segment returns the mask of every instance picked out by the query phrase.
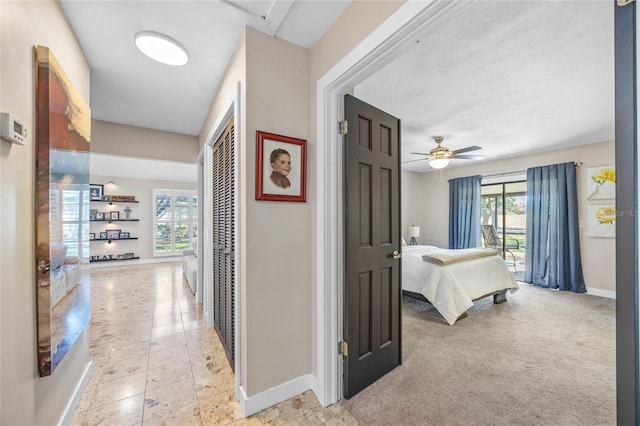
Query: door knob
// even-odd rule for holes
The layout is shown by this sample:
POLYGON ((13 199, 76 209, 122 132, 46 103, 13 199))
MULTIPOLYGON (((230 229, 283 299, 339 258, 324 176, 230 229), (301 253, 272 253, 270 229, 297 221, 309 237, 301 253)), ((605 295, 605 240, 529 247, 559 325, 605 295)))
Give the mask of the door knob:
POLYGON ((402 256, 401 252, 400 254, 396 249, 392 254, 393 259, 396 260, 400 259, 402 256))

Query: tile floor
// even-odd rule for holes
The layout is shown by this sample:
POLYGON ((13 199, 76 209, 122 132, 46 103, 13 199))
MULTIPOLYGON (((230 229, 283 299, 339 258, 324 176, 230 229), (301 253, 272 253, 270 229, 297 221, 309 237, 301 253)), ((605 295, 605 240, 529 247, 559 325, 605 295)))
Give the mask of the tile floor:
POLYGON ((309 391, 245 419, 234 395, 234 376, 214 328, 207 328, 202 318, 202 312, 184 280, 180 262, 92 269, 91 274, 92 318, 90 328, 90 353, 93 363, 93 374, 86 391, 76 409, 72 425, 316 425, 359 425, 341 403, 325 408, 321 407, 313 393, 309 391))

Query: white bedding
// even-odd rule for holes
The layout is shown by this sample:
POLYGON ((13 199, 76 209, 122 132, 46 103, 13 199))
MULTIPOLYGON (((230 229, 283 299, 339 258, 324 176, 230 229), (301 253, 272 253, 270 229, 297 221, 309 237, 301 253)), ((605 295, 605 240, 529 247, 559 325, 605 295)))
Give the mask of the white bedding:
POLYGON ((500 256, 493 256, 456 263, 445 266, 440 266, 424 261, 421 256, 426 252, 439 249, 434 246, 407 246, 403 248, 402 261, 402 289, 423 294, 440 313, 450 325, 454 324, 457 318, 473 305, 473 300, 500 290, 509 289, 513 293, 518 289, 518 285, 509 271, 505 262, 500 256))

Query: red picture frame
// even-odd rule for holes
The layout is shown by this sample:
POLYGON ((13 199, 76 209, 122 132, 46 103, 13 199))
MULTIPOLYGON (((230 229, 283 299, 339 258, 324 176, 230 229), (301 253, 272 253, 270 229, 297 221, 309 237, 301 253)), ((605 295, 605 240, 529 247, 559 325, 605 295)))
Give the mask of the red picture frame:
POLYGON ((256 200, 299 202, 306 202, 306 140, 260 131, 256 131, 256 200))

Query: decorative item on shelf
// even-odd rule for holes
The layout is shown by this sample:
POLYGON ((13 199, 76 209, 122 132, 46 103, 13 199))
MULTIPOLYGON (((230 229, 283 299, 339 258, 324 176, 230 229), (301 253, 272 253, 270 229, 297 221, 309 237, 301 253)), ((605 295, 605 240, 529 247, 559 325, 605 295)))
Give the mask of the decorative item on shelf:
POLYGON ((108 239, 107 238, 107 232, 105 231, 103 231, 99 233, 100 237, 99 239, 104 240, 108 239))
POLYGON ((112 211, 111 214, 111 220, 118 220, 119 218, 119 211, 112 211))
POLYGON ((135 201, 135 196, 127 195, 111 195, 111 201, 116 202, 131 202, 135 201))
POLYGON ((91 220, 96 220, 96 217, 97 209, 90 209, 89 214, 90 217, 88 218, 91 220))
POLYGON ((102 201, 109 202, 113 201, 111 200, 111 196, 109 195, 102 195, 102 201))
POLYGON ((89 233, 89 238, 90 240, 94 240, 95 238, 95 233, 89 233))
POLYGON ((131 208, 127 206, 124 210, 125 215, 125 219, 128 220, 130 219, 131 208))
POLYGON ((115 239, 119 239, 121 230, 119 229, 114 229, 112 230, 108 230, 106 231, 107 235, 107 239, 113 240, 115 239))
POLYGON ((102 212, 96 212, 94 221, 95 220, 99 221, 104 220, 104 213, 102 212))
POLYGON ((110 220, 111 220, 111 212, 104 212, 103 215, 103 220, 107 221, 110 220))
POLYGON ((120 232, 119 238, 122 239, 129 239, 130 237, 130 233, 128 232, 120 232))
POLYGON ((125 260, 124 254, 118 254, 117 257, 118 260, 125 260))
POLYGON ((411 225, 408 229, 408 234, 410 238, 409 245, 416 245, 418 244, 416 238, 420 236, 420 227, 415 225, 411 225))
POLYGON ((125 253, 124 255, 125 259, 133 259, 134 257, 134 253, 130 252, 131 253, 125 253))
POLYGON ((103 185, 97 184, 90 184, 89 186, 90 198, 91 201, 98 201, 102 200, 103 190, 103 185))

